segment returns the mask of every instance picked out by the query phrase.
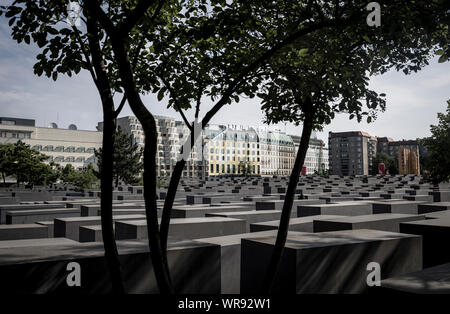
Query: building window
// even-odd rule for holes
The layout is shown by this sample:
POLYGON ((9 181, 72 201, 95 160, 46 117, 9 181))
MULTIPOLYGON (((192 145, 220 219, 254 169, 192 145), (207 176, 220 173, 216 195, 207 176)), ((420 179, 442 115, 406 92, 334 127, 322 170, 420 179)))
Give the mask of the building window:
POLYGON ((11 120, 1 120, 1 124, 8 125, 14 125, 16 124, 15 121, 11 120))

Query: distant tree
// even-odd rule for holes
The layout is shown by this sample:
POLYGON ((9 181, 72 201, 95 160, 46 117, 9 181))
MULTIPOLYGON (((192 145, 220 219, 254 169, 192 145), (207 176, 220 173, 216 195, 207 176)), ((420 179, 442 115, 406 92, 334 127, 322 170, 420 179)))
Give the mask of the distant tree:
POLYGON ((89 189, 93 188, 94 182, 95 184, 98 180, 98 179, 95 172, 94 166, 90 162, 87 167, 84 168, 77 171, 76 172, 73 183, 77 188, 82 189, 89 189))
POLYGON ((239 163, 240 169, 240 174, 244 175, 245 176, 250 176, 252 172, 251 170, 251 166, 249 162, 247 161, 242 161, 239 163))
MULTIPOLYGON (((143 169, 143 164, 141 160, 142 159, 143 151, 137 143, 133 143, 131 137, 124 133, 120 127, 118 127, 114 134, 115 145, 113 151, 113 177, 116 188, 121 180, 126 184, 136 184, 139 180, 139 176, 143 169)), ((101 173, 103 162, 102 148, 99 148, 95 153, 99 170, 98 174, 101 173)))
POLYGON ((13 145, 11 144, 0 145, 1 156, 0 154, 0 167, 4 181, 5 183, 5 177, 11 175, 15 177, 18 185, 21 183, 27 183, 35 185, 43 185, 54 182, 57 178, 56 173, 52 166, 45 163, 48 158, 49 157, 33 149, 31 147, 20 140, 13 145))
POLYGON ((3 181, 3 183, 6 183, 6 177, 12 174, 13 164, 12 165, 13 160, 12 157, 14 148, 13 144, 7 143, 9 144, 0 144, 0 171, 2 175, 3 181))
POLYGON ((74 167, 70 164, 66 164, 64 167, 60 167, 59 172, 59 178, 65 183, 71 183, 71 185, 74 181, 76 176, 76 171, 74 167))
POLYGON ((384 163, 386 168, 386 170, 388 170, 390 175, 393 175, 398 174, 398 169, 396 163, 395 158, 390 156, 383 152, 378 152, 373 159, 372 169, 372 174, 378 174, 378 164, 380 163, 384 163))
POLYGON ((64 183, 68 183, 73 185, 79 189, 88 189, 92 188, 94 183, 98 181, 97 174, 93 165, 90 162, 86 168, 76 170, 71 164, 67 164, 67 165, 63 167, 59 167, 59 177, 64 183))
POLYGON ((427 160, 424 165, 428 173, 425 179, 435 184, 442 182, 450 182, 450 99, 447 102, 447 113, 438 113, 438 118, 439 120, 438 125, 430 125, 432 136, 420 140, 420 143, 427 148, 428 152, 427 160))
POLYGON ((48 164, 41 162, 31 165, 31 170, 29 174, 28 180, 29 184, 38 185, 46 185, 51 184, 56 182, 58 178, 58 173, 53 164, 48 164))

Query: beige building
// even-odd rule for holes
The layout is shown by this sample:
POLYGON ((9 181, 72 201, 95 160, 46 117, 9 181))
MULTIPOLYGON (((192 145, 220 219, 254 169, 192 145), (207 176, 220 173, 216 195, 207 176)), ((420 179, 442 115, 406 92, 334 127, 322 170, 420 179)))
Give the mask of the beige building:
POLYGON ((205 131, 206 135, 205 146, 205 158, 208 162, 208 176, 249 174, 250 175, 261 175, 260 144, 258 134, 254 129, 235 125, 210 125, 205 131))
POLYGON ((397 151, 398 166, 399 174, 413 174, 420 175, 419 148, 411 148, 404 146, 400 146, 397 151))
POLYGON ((27 144, 32 148, 50 157, 48 161, 53 161, 63 166, 70 164, 77 169, 85 167, 90 163, 94 164, 96 163, 94 151, 102 146, 102 132, 81 130, 77 130, 76 125, 70 125, 68 129, 58 128, 56 124, 51 124, 48 128, 35 126, 35 120, 11 118, 2 118, 0 120, 0 143, 14 143, 20 140, 27 144))

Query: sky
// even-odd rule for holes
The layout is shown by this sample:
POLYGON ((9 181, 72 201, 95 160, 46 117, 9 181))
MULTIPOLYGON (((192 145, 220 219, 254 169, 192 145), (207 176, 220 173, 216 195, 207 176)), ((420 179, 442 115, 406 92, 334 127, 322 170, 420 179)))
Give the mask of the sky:
MULTIPOLYGON (((47 127, 51 122, 56 122, 60 128, 66 128, 71 124, 77 125, 78 129, 94 130, 98 122, 102 120, 102 114, 100 98, 88 72, 82 70, 79 75, 70 77, 59 76, 55 83, 51 78, 34 76, 33 67, 39 50, 36 46, 16 43, 11 37, 9 28, 5 19, 0 16, 0 117, 12 117, 34 119, 37 126, 47 127)), ((436 58, 431 61, 429 66, 416 73, 405 75, 401 72, 391 71, 383 75, 372 77, 369 85, 379 93, 387 93, 387 110, 379 114, 377 120, 369 124, 365 122, 358 123, 354 120, 349 120, 346 114, 338 114, 330 125, 324 126, 323 131, 317 133, 317 137, 328 143, 328 132, 354 131, 358 130, 367 132, 374 136, 387 136, 397 140, 430 136, 430 124, 437 124, 437 113, 446 111, 446 100, 450 98, 450 63, 438 63, 436 58)), ((223 107, 210 123, 231 124, 259 127, 264 127, 260 101, 258 98, 248 99, 241 98, 240 102, 223 107)), ((153 114, 170 116, 181 120, 179 114, 171 108, 167 109, 167 98, 159 102, 155 95, 143 95, 142 100, 153 114)), ((290 124, 279 124, 268 128, 285 131, 289 134, 301 135, 301 128, 290 124)), ((211 101, 203 99, 199 117, 202 117, 212 105, 211 101)), ((132 110, 126 105, 120 116, 132 115, 132 110)), ((193 119, 193 112, 187 112, 188 119, 193 119)))

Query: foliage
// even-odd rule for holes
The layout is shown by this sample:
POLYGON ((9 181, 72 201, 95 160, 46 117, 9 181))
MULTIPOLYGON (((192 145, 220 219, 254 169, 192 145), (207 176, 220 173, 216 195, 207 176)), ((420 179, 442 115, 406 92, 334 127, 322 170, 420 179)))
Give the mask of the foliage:
POLYGON ((73 184, 77 187, 81 189, 92 189, 95 183, 99 181, 96 175, 95 170, 92 164, 91 163, 86 167, 77 171, 75 176, 73 179, 73 184))
POLYGON ((12 175, 16 178, 18 184, 23 183, 27 183, 37 185, 43 185, 55 182, 57 178, 54 168, 54 164, 48 165, 45 162, 49 157, 35 150, 30 148, 31 147, 20 140, 13 145, 11 144, 0 144, 0 150, 2 153, 0 156, 0 160, 1 172, 4 177, 12 175))
POLYGON ((428 154, 427 161, 424 166, 429 173, 427 177, 427 180, 435 184, 442 182, 450 182, 450 99, 447 102, 447 113, 438 113, 438 125, 431 125, 431 136, 420 140, 420 144, 426 147, 428 154))
POLYGON ((70 164, 67 164, 63 167, 59 166, 59 178, 60 178, 62 182, 69 183, 73 183, 75 179, 77 172, 75 168, 70 164))
POLYGON ((250 163, 247 161, 240 161, 239 165, 240 169, 240 173, 238 174, 241 174, 245 176, 248 176, 252 175, 252 171, 250 163))
POLYGON ((98 180, 94 167, 90 162, 87 167, 77 170, 70 164, 65 165, 64 167, 59 167, 59 176, 62 182, 72 184, 79 189, 92 189, 94 185, 98 180))
POLYGON ((11 175, 13 172, 13 159, 12 157, 14 149, 14 145, 9 143, 7 144, 0 144, 0 171, 2 175, 3 180, 5 183, 6 177, 6 176, 11 175))
MULTIPOLYGON (((135 184, 139 181, 139 177, 143 169, 142 157, 143 151, 138 144, 132 142, 132 138, 122 131, 119 125, 114 134, 114 140, 115 144, 114 148, 113 165, 113 176, 116 187, 120 181, 122 181, 126 184, 135 184)), ((98 166, 99 170, 97 174, 100 177, 102 166, 102 149, 100 149, 95 151, 95 155, 98 161, 98 166)))
POLYGON ((383 152, 378 152, 374 157, 372 161, 372 174, 378 174, 378 164, 380 163, 384 163, 386 168, 386 170, 388 170, 390 175, 394 175, 398 174, 398 169, 395 158, 390 156, 383 152))

